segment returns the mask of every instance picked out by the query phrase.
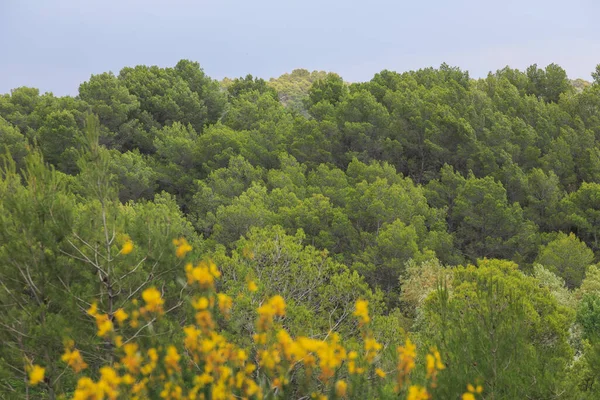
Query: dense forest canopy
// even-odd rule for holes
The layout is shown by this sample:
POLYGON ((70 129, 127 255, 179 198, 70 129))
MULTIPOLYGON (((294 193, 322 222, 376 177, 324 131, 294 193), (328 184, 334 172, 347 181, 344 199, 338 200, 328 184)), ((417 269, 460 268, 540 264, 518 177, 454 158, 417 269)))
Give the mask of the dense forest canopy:
MULTIPOLYGON (((62 393, 72 396, 78 375, 65 367, 65 340, 77 343, 93 379, 102 365, 113 362, 111 345, 97 336, 90 307, 93 303, 112 321, 121 321, 118 312, 151 287, 158 289, 165 303, 162 320, 148 322, 158 344, 173 343, 182 355, 187 348, 179 328, 189 322, 191 285, 186 284, 183 259, 176 259, 172 241, 188 240, 192 258, 210 260, 219 268, 218 290, 234 300, 229 323, 218 327, 233 344, 253 347, 255 309, 267 298, 280 294, 288 302, 279 322, 293 336, 327 339, 332 329, 351 342, 361 337, 382 342, 381 369, 395 375, 396 359, 385 352, 410 340, 426 350, 435 345, 446 365, 428 389, 435 398, 458 398, 470 384, 481 384, 470 395, 493 399, 596 399, 600 397, 600 257, 600 64, 592 74, 594 82, 570 81, 560 65, 532 66, 523 71, 507 67, 479 80, 451 65, 400 73, 384 70, 367 82, 349 83, 333 72, 297 70, 268 81, 250 76, 218 82, 207 76, 196 62, 181 60, 174 67, 136 66, 92 76, 80 86, 77 97, 58 97, 24 86, 0 97, 0 336, 0 398, 54 398, 62 393), (369 301, 369 335, 353 316, 356 301, 369 301), (33 364, 46 368, 42 383, 31 386, 33 364), (251 281, 255 298, 244 297, 251 281)), ((270 396, 301 397, 300 375, 293 374, 287 392, 274 385, 270 396)), ((120 327, 123 338, 137 338, 141 332, 133 325, 120 327)), ((383 383, 368 396, 386 397, 395 392, 383 383)), ((336 385, 330 396, 345 397, 345 386, 336 385)), ((313 389, 324 393, 328 383, 319 381, 313 389)))

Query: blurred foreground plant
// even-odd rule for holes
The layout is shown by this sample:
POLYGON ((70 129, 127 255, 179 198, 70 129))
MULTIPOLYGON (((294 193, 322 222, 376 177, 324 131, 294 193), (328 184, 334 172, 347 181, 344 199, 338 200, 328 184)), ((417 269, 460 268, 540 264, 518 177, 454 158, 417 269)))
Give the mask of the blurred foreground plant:
MULTIPOLYGON (((141 294, 143 305, 133 300, 128 310, 120 309, 111 315, 101 313, 95 303, 86 312, 95 319, 98 336, 114 349, 114 358, 96 372, 91 370, 72 341, 67 340, 62 360, 76 373, 81 374, 73 393, 65 394, 74 399, 228 399, 299 398, 332 399, 395 398, 404 397, 410 400, 431 399, 437 384, 437 374, 445 368, 437 349, 431 348, 426 357, 426 375, 422 384, 414 384, 410 378, 416 366, 416 347, 407 337, 405 344, 396 348, 397 370, 386 372, 382 367, 382 344, 377 342, 370 327, 369 305, 366 300, 357 300, 354 313, 361 331, 361 343, 345 346, 336 332, 330 332, 323 340, 307 337, 294 338, 282 327, 286 314, 286 302, 279 294, 264 300, 257 311, 256 331, 251 348, 242 348, 228 340, 218 329, 219 324, 228 322, 234 302, 231 297, 216 290, 215 284, 222 274, 212 261, 201 261, 195 266, 189 262, 185 267, 187 284, 198 291, 191 301, 196 323, 183 326, 179 341, 166 345, 159 345, 152 329, 152 322, 159 320, 165 312, 162 294, 156 287, 147 288, 141 294), (120 334, 126 327, 138 329, 132 337, 126 339, 120 334), (143 329, 149 330, 146 335, 139 335, 143 329)), ((44 368, 33 364, 30 368, 30 385, 36 385, 44 380, 44 368)), ((191 247, 184 238, 174 241, 177 257, 184 258, 191 247)), ((470 386, 462 399, 473 400, 483 389, 470 386)), ((255 296, 256 283, 249 282, 247 296, 255 296)), ((123 255, 133 248, 133 242, 127 241, 122 250, 123 255)))

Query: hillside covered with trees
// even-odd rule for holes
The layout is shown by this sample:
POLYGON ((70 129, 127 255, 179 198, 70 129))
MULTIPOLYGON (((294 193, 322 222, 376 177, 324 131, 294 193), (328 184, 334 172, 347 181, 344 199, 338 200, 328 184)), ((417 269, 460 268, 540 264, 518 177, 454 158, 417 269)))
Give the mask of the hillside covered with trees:
POLYGON ((402 73, 383 70, 367 82, 349 83, 335 73, 301 70, 267 81, 249 76, 219 82, 207 76, 196 62, 182 60, 171 68, 137 66, 92 76, 80 85, 77 97, 58 97, 24 86, 0 97, 0 399, 91 398, 312 398, 505 399, 600 399, 600 252, 600 64, 592 74, 594 83, 571 82, 559 65, 533 66, 521 71, 507 67, 478 80, 449 65, 402 73))

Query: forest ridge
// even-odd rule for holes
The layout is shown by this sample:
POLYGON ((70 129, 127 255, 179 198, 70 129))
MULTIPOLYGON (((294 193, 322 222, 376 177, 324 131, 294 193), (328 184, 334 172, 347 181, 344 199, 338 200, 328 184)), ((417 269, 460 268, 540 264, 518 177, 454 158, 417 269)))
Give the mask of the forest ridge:
POLYGON ((92 76, 80 85, 78 96, 55 97, 24 86, 0 97, 0 342, 0 398, 90 398, 101 391, 106 398, 194 398, 265 397, 388 398, 591 399, 600 397, 600 201, 600 64, 592 74, 594 82, 570 81, 560 65, 532 66, 523 71, 507 67, 478 80, 470 78, 468 72, 446 65, 402 73, 383 70, 367 82, 349 83, 335 73, 299 70, 268 81, 252 77, 217 81, 207 76, 197 62, 181 60, 172 69, 141 65, 92 76), (215 348, 231 354, 227 362, 212 364, 215 348), (211 339, 210 352, 198 344, 211 339))

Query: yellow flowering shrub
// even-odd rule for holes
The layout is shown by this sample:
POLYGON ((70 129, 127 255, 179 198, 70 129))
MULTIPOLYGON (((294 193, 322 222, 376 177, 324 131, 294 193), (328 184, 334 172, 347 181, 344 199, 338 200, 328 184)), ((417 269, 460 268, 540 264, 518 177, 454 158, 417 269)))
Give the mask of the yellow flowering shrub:
POLYGON ((129 254, 133 251, 134 247, 134 245, 130 238, 127 236, 124 241, 123 245, 121 249, 121 254, 125 255, 129 254))
MULTIPOLYGON (((190 304, 194 314, 194 322, 183 326, 181 332, 182 342, 159 346, 150 331, 141 336, 124 337, 125 327, 140 328, 139 332, 165 314, 162 292, 152 286, 141 293, 142 302, 133 301, 130 307, 120 308, 110 316, 99 311, 95 302, 86 312, 95 319, 98 337, 113 344, 114 358, 96 372, 92 371, 72 341, 66 341, 62 361, 80 376, 71 398, 79 400, 106 399, 246 399, 310 397, 320 399, 405 398, 411 400, 431 399, 438 372, 445 368, 439 352, 433 347, 426 356, 426 381, 419 385, 411 383, 411 374, 416 366, 416 346, 407 338, 404 344, 396 349, 397 358, 396 371, 385 372, 382 362, 383 346, 375 338, 370 328, 369 303, 365 300, 356 301, 354 315, 358 321, 361 333, 360 347, 347 348, 338 334, 332 331, 323 339, 302 336, 293 338, 283 326, 286 315, 286 302, 279 294, 263 300, 259 306, 252 346, 244 349, 231 342, 217 327, 228 319, 235 302, 231 297, 216 290, 215 284, 221 275, 216 265, 209 261, 202 261, 195 266, 189 262, 185 267, 187 282, 197 292, 190 304)), ((29 382, 33 385, 43 380, 44 368, 33 364, 30 370, 29 382)), ((192 249, 183 238, 174 242, 178 257, 183 257, 192 249)), ((469 385, 463 399, 473 399, 483 388, 469 385)), ((248 290, 252 297, 257 284, 250 282, 248 290)))

